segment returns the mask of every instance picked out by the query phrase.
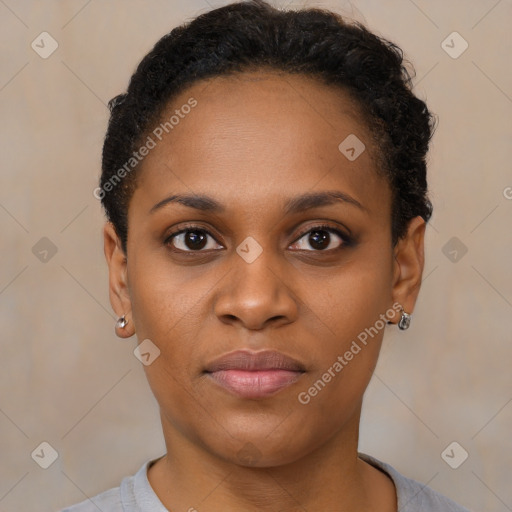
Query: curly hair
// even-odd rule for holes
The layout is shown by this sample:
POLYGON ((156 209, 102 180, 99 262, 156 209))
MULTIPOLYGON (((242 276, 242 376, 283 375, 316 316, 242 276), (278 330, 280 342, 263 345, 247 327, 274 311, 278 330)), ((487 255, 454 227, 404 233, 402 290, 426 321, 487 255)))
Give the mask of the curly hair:
POLYGON ((420 215, 427 223, 432 213, 432 205, 427 195, 426 156, 435 127, 435 119, 424 102, 412 93, 413 68, 403 57, 403 52, 397 45, 372 33, 359 22, 346 20, 339 15, 324 9, 280 10, 261 0, 251 0, 231 4, 209 11, 176 28, 161 38, 139 64, 130 81, 127 92, 114 97, 109 103, 111 114, 103 146, 100 197, 108 219, 114 226, 126 254, 128 232, 127 218, 129 202, 137 185, 137 164, 132 172, 120 172, 162 115, 169 102, 187 87, 203 79, 266 68, 317 78, 330 85, 340 87, 355 99, 377 148, 377 167, 387 179, 392 193, 391 237, 393 246, 406 234, 409 220, 420 215))

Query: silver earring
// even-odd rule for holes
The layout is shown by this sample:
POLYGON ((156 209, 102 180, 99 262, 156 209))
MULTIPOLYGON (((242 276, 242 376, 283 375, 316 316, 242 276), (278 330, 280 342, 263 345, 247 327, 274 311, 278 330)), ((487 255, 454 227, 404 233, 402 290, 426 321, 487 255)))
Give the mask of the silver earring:
POLYGON ((123 315, 117 320, 116 325, 118 327, 122 329, 126 326, 128 322, 127 321, 125 317, 125 315, 123 315))
POLYGON ((404 330, 408 329, 410 325, 411 319, 411 315, 405 312, 403 308, 401 310, 401 316, 399 321, 398 324, 399 329, 404 330))

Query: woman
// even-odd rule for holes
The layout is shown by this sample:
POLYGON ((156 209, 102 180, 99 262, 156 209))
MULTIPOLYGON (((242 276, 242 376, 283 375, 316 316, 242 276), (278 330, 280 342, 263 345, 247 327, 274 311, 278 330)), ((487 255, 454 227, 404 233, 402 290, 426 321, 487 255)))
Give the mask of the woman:
POLYGON ((159 405, 167 454, 143 465, 134 477, 125 478, 120 486, 65 510, 70 511, 250 511, 464 511, 462 507, 358 450, 358 431, 363 395, 376 365, 386 323, 407 329, 420 288, 424 259, 424 231, 432 210, 427 194, 425 158, 435 123, 424 102, 414 96, 400 49, 356 23, 350 23, 325 10, 280 11, 259 0, 214 9, 164 36, 140 63, 125 93, 110 101, 111 117, 104 144, 101 184, 96 191, 109 217, 103 232, 111 302, 119 318, 115 331, 122 338, 138 335, 137 352, 159 405))

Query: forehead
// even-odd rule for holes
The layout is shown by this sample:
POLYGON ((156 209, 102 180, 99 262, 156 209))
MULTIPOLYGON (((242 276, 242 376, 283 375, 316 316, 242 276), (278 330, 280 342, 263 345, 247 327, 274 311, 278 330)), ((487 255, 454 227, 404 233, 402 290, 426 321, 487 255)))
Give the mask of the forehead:
POLYGON ((237 199, 255 195, 258 190, 270 202, 284 194, 288 196, 308 190, 340 188, 366 202, 379 190, 383 205, 388 202, 381 177, 377 173, 374 155, 376 151, 358 106, 344 90, 324 84, 317 79, 277 72, 257 71, 199 81, 185 90, 170 103, 162 114, 160 129, 148 131, 157 144, 142 161, 136 194, 141 199, 155 202, 164 194, 178 191, 204 193, 218 197, 220 201, 235 204, 237 199), (154 135, 160 133, 161 140, 154 135), (193 108, 184 107, 193 104, 193 108))

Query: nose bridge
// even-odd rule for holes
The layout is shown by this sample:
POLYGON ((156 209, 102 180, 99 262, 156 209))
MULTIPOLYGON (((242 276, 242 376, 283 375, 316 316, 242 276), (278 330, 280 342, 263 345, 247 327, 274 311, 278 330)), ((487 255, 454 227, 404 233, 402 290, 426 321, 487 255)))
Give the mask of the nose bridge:
POLYGON ((236 256, 233 254, 233 281, 240 299, 246 296, 247 299, 254 301, 265 301, 271 299, 275 302, 282 284, 281 280, 278 276, 278 270, 275 256, 269 240, 268 239, 265 248, 252 236, 248 236, 236 249, 236 256))
POLYGON ((236 251, 232 255, 231 270, 228 275, 228 285, 221 289, 215 305, 216 313, 219 318, 235 318, 251 329, 261 328, 269 319, 286 318, 290 321, 296 314, 297 310, 295 301, 288 287, 283 280, 282 273, 277 255, 273 253, 273 245, 269 239, 268 244, 265 248, 254 238, 249 236, 237 246, 236 251))
POLYGON ((252 288, 254 292, 259 290, 266 294, 275 293, 282 283, 278 276, 277 260, 272 250, 274 250, 270 244, 263 248, 253 237, 247 237, 236 249, 238 258, 234 257, 235 260, 233 269, 236 274, 236 282, 247 288, 252 288))

